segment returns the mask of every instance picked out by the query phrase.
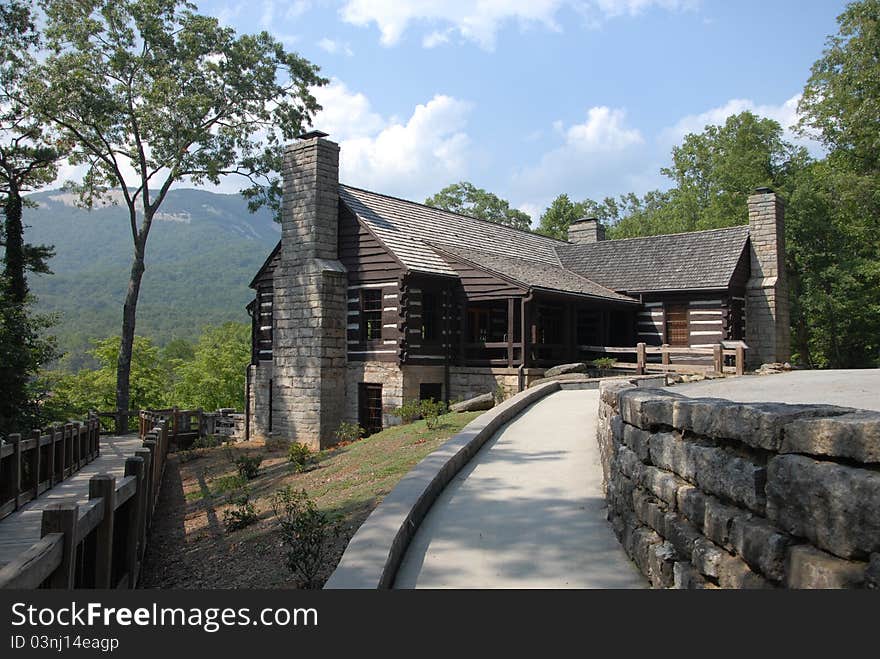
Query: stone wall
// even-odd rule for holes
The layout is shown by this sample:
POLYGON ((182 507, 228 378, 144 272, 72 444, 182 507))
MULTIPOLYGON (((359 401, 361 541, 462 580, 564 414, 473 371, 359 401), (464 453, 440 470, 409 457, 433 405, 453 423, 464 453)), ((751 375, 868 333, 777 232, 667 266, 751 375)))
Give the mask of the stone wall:
POLYGON ((247 366, 247 375, 250 385, 248 398, 246 402, 248 406, 249 424, 249 435, 251 440, 264 440, 269 437, 270 429, 270 409, 271 399, 270 390, 272 382, 272 364, 268 362, 261 362, 260 364, 247 366))
POLYGON ((607 381, 600 386, 600 419, 598 435, 609 515, 615 533, 630 557, 656 588, 879 588, 880 580, 880 413, 828 406, 737 403, 716 399, 690 399, 663 389, 639 389, 629 382, 607 381))
MULTIPOLYGON (((519 392, 519 374, 517 368, 459 367, 450 367, 450 399, 454 400, 458 399, 463 400, 487 393, 494 393, 498 385, 502 386, 504 390, 506 399, 519 392)), ((544 369, 529 368, 525 370, 525 385, 526 389, 533 382, 543 377, 544 369)))
POLYGON ((400 419, 391 412, 403 404, 404 380, 403 373, 397 363, 389 362, 371 361, 373 362, 349 362, 346 369, 344 406, 345 404, 344 420, 350 423, 358 423, 359 417, 359 383, 373 383, 382 385, 383 420, 383 428, 400 424, 400 419))

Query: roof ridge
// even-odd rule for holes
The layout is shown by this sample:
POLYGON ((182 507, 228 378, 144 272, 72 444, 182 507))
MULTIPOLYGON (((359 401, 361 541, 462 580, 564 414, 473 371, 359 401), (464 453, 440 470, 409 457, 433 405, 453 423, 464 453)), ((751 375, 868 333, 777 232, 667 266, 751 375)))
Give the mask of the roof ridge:
POLYGON ((673 237, 677 236, 703 234, 715 232, 730 231, 736 229, 749 229, 749 224, 738 225, 693 231, 686 231, 668 234, 656 234, 648 236, 642 236, 627 238, 605 240, 588 243, 564 243, 560 246, 576 246, 580 247, 588 245, 610 244, 667 237, 673 237))
POLYGON ((568 244, 564 241, 529 230, 521 229, 489 220, 451 211, 395 196, 377 192, 363 188, 346 184, 339 183, 339 187, 355 190, 398 201, 418 206, 435 211, 452 215, 474 221, 485 223, 498 227, 498 226, 534 237, 561 244, 568 244))

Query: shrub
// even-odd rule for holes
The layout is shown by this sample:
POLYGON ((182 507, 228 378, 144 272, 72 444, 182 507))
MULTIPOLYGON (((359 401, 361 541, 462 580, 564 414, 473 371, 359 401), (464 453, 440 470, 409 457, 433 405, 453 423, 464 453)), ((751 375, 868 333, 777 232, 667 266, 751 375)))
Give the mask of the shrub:
POLYGON ((305 490, 295 491, 288 486, 274 494, 272 501, 273 512, 279 522, 282 540, 286 548, 286 564, 299 588, 319 588, 319 575, 326 566, 332 552, 332 542, 339 535, 340 529, 338 523, 331 521, 326 514, 320 511, 305 490))
POLYGON ((593 365, 598 368, 604 370, 612 368, 616 361, 613 357, 603 357, 602 358, 598 358, 592 361, 593 365))
POLYGON ((445 401, 436 401, 432 399, 420 401, 420 407, 421 415, 424 419, 428 429, 434 429, 438 427, 440 417, 447 412, 445 401))
POLYGON ((258 521, 258 516, 253 504, 250 502, 249 493, 245 487, 238 493, 230 498, 230 503, 234 506, 224 511, 223 521, 227 534, 244 528, 258 521))
POLYGON ((366 431, 359 425, 345 422, 341 422, 335 433, 336 438, 340 442, 351 442, 363 437, 366 431))
POLYGON ((302 472, 311 460, 312 455, 311 451, 307 445, 293 441, 288 448, 288 461, 293 464, 296 472, 302 472))
POLYGON ((504 386, 500 383, 498 383, 493 393, 493 397, 496 403, 502 403, 506 398, 506 392, 504 386))
POLYGON ((399 417, 404 424, 410 423, 418 419, 422 415, 421 406, 421 402, 417 399, 413 399, 409 401, 407 401, 400 407, 392 410, 392 415, 399 417))
POLYGON ((247 480, 251 480, 260 475, 260 468, 263 458, 261 455, 253 456, 241 455, 236 457, 234 453, 231 449, 227 449, 226 455, 236 468, 240 476, 247 480))
POLYGON ((214 448, 220 446, 224 443, 224 436, 216 435, 209 435, 202 437, 198 437, 189 448, 193 449, 214 448))

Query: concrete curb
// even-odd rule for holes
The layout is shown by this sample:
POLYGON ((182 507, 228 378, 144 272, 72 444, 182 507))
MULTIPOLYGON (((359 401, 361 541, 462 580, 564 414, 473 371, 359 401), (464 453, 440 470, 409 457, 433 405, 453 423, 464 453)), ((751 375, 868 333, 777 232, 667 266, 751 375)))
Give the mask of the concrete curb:
POLYGON ((524 391, 481 415, 414 467, 385 498, 357 531, 346 549, 338 566, 325 585, 324 589, 391 589, 403 556, 419 525, 438 496, 457 473, 498 430, 530 405, 561 388, 559 382, 550 382, 524 391))

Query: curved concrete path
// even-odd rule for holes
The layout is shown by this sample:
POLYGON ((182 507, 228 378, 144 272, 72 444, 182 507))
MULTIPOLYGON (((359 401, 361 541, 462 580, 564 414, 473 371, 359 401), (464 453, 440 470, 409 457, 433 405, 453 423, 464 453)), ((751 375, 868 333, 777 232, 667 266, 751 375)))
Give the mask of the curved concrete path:
POLYGON ((395 588, 644 588, 648 585, 618 543, 606 518, 596 435, 598 392, 563 390, 538 401, 494 435, 446 487, 425 517, 404 557, 395 582, 395 588))

